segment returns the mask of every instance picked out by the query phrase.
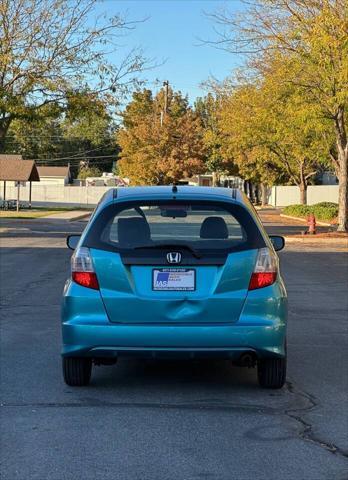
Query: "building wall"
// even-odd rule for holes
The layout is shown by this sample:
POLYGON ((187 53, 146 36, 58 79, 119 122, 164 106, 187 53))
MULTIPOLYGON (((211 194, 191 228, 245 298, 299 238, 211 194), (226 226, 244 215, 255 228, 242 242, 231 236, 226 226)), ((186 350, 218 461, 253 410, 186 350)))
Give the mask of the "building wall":
POLYGON ((58 185, 63 186, 67 184, 68 184, 68 179, 66 176, 65 178, 59 177, 52 177, 40 176, 40 184, 43 185, 58 185))
MULTIPOLYGON (((56 177, 45 177, 41 176, 40 179, 40 185, 48 185, 53 186, 51 185, 63 186, 68 184, 68 178, 56 177)), ((6 181, 6 190, 7 188, 8 187, 15 187, 15 182, 13 181, 6 181)), ((0 181, 0 189, 3 189, 3 181, 0 181)), ((22 183, 27 183, 28 186, 30 182, 24 182, 22 183)), ((34 181, 33 184, 34 186, 34 181)))
MULTIPOLYGON (((8 187, 13 187, 15 186, 15 182, 13 181, 6 181, 6 191, 8 187)), ((5 182, 1 181, 0 182, 1 195, 3 192, 3 187, 4 183, 5 182)))

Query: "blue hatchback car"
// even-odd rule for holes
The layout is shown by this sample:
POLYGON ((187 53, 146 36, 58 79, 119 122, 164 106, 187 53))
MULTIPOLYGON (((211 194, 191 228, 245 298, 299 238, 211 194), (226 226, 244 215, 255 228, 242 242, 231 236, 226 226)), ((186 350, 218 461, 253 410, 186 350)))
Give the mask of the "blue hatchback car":
POLYGON ((112 188, 102 198, 81 236, 71 235, 67 240, 68 246, 75 250, 71 260, 71 277, 65 284, 62 306, 63 372, 65 382, 71 386, 86 386, 90 381, 92 365, 114 364, 123 355, 154 358, 197 358, 208 357, 229 359, 240 366, 257 367, 259 384, 267 388, 282 388, 286 377, 286 344, 287 294, 280 274, 276 251, 284 247, 284 238, 275 236, 268 237, 254 209, 245 195, 235 189, 181 186, 112 188))

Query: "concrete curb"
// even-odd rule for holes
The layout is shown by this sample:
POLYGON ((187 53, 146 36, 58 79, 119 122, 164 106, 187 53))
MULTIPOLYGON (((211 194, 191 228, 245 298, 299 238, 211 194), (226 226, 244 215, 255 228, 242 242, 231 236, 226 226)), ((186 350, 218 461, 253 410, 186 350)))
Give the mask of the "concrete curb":
POLYGON ((90 213, 85 213, 80 215, 73 218, 71 218, 68 220, 69 222, 78 221, 82 219, 87 218, 91 215, 92 212, 88 212, 90 213))
POLYGON ((255 210, 260 211, 260 210, 267 211, 279 210, 281 208, 277 207, 271 205, 261 206, 257 205, 257 206, 254 205, 255 210))
POLYGON ((290 236, 284 236, 285 240, 285 244, 295 243, 310 244, 323 244, 330 245, 332 244, 346 246, 348 249, 348 238, 328 237, 317 237, 314 235, 304 235, 300 237, 290 236))
MULTIPOLYGON (((292 216, 287 215, 283 214, 280 214, 280 218, 281 217, 289 219, 296 220, 302 222, 307 223, 307 221, 305 218, 292 216)), ((334 226, 333 224, 325 222, 317 221, 316 220, 316 224, 320 226, 334 226)))

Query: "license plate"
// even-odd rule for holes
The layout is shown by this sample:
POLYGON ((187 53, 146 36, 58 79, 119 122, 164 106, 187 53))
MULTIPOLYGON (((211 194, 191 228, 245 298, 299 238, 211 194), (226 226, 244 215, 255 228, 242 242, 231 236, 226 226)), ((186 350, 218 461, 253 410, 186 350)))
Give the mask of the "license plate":
POLYGON ((195 269, 175 268, 164 268, 162 269, 153 269, 152 285, 152 289, 156 291, 195 291, 195 269))

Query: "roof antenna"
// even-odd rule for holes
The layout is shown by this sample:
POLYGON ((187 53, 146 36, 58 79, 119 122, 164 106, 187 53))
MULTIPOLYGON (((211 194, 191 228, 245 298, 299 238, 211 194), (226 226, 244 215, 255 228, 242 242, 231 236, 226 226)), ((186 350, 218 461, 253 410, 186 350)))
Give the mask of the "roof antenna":
POLYGON ((172 193, 175 194, 176 194, 178 190, 176 185, 174 184, 172 188, 172 193))

